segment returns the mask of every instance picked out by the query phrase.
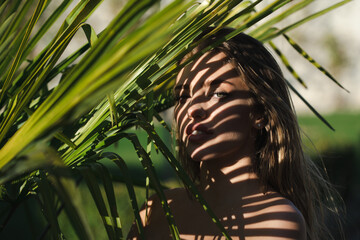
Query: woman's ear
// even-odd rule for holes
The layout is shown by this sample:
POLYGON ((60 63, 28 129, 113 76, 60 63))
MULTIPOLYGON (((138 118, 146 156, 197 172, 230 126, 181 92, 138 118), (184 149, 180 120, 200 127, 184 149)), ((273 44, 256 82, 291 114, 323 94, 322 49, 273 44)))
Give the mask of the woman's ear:
POLYGON ((251 118, 253 126, 256 129, 260 129, 264 128, 267 124, 267 119, 265 115, 265 112, 262 106, 256 106, 254 109, 254 110, 251 115, 251 118))
POLYGON ((267 123, 267 122, 264 116, 262 116, 264 115, 260 116, 256 118, 253 119, 253 127, 260 130, 261 129, 265 127, 267 123))

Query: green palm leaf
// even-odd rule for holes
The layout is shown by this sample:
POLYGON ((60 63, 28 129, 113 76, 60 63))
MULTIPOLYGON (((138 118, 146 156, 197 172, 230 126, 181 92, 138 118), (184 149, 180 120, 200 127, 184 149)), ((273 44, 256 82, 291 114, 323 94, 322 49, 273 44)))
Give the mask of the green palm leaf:
MULTIPOLYGON (((125 162, 120 156, 115 153, 112 153, 105 152, 101 153, 100 157, 105 157, 113 161, 118 167, 122 174, 124 178, 124 181, 126 185, 128 192, 131 204, 135 218, 135 222, 141 239, 144 239, 143 227, 141 221, 141 219, 139 213, 139 208, 137 203, 136 196, 134 189, 134 186, 130 175, 128 171, 128 168, 125 162)), ((116 206, 115 204, 112 206, 116 206)))
POLYGON ((350 92, 342 86, 328 71, 315 60, 305 51, 298 45, 295 41, 285 34, 283 35, 292 47, 300 54, 306 59, 320 71, 326 76, 329 78, 336 84, 341 88, 348 92, 350 92))
POLYGON ((100 215, 107 233, 109 239, 115 239, 115 233, 113 223, 108 212, 107 207, 106 207, 104 198, 102 196, 100 188, 98 182, 95 180, 97 179, 90 166, 83 166, 78 168, 78 169, 83 177, 90 191, 100 215))

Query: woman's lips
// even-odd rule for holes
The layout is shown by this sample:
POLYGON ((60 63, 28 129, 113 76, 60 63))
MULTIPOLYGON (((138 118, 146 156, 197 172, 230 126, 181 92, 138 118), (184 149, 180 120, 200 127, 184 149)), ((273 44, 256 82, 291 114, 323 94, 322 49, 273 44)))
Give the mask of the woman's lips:
POLYGON ((190 124, 187 128, 186 132, 188 139, 188 141, 193 142, 200 142, 204 141, 209 138, 209 137, 212 133, 207 127, 201 124, 190 124))

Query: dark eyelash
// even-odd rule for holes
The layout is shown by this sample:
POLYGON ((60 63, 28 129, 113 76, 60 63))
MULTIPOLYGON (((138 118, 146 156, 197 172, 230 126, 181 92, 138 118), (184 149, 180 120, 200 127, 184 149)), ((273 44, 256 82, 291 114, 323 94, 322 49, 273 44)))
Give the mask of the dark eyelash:
POLYGON ((224 98, 228 96, 230 94, 226 92, 215 92, 211 95, 223 95, 217 98, 224 98))

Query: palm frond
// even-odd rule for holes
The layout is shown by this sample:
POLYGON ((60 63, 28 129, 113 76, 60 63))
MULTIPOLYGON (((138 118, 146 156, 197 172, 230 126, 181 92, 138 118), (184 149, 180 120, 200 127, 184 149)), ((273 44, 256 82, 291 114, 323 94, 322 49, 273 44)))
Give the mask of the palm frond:
POLYGON ((306 88, 307 88, 307 86, 300 76, 298 74, 293 68, 286 57, 272 41, 269 41, 269 44, 275 52, 280 58, 282 62, 288 70, 298 82, 306 88))
POLYGON ((67 215, 73 226, 75 231, 80 239, 93 239, 93 235, 90 228, 85 216, 86 216, 80 201, 79 198, 80 197, 76 192, 76 188, 74 180, 69 177, 70 174, 68 169, 59 169, 53 170, 49 173, 48 178, 51 184, 55 190, 57 194, 64 204, 64 208, 67 215))
POLYGON ((136 196, 132 179, 129 173, 128 168, 125 161, 118 155, 116 153, 102 152, 100 156, 98 157, 103 158, 101 157, 107 158, 114 162, 118 167, 122 174, 124 178, 124 181, 126 185, 128 192, 131 204, 135 219, 135 221, 139 235, 141 239, 145 239, 144 236, 144 232, 141 220, 139 213, 139 208, 137 202, 136 196))
MULTIPOLYGON (((105 201, 103 197, 98 183, 96 180, 96 176, 93 172, 91 166, 88 166, 84 165, 78 168, 77 168, 81 173, 81 174, 87 185, 95 202, 97 209, 98 210, 104 225, 108 238, 112 240, 115 239, 115 231, 118 227, 116 224, 115 227, 105 204, 105 201)), ((122 235, 121 229, 121 225, 119 229, 121 234, 122 235)))
POLYGON ((315 60, 302 48, 291 38, 287 35, 285 34, 283 35, 292 47, 307 60, 313 65, 326 76, 329 78, 336 84, 341 88, 348 92, 350 92, 342 86, 328 71, 315 60))
POLYGON ((293 29, 298 27, 303 24, 321 16, 345 4, 353 0, 344 0, 342 1, 332 5, 331 6, 312 14, 296 22, 276 31, 258 38, 258 40, 263 41, 261 42, 266 42, 276 37, 286 33, 293 29))

